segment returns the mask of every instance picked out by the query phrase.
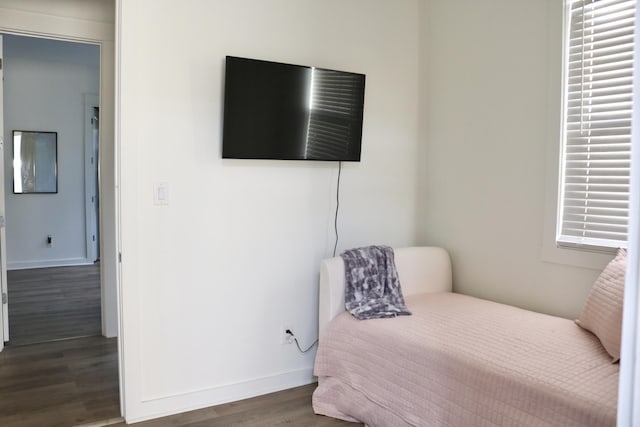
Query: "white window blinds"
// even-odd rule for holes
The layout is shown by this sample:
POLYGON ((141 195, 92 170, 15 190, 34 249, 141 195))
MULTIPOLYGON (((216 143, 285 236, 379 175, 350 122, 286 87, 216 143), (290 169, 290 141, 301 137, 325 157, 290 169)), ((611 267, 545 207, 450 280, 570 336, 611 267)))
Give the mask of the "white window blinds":
POLYGON ((564 113, 561 182, 557 241, 561 244, 613 247, 626 246, 627 233, 631 139, 632 85, 634 38, 635 0, 567 0, 567 21, 565 47, 564 113))

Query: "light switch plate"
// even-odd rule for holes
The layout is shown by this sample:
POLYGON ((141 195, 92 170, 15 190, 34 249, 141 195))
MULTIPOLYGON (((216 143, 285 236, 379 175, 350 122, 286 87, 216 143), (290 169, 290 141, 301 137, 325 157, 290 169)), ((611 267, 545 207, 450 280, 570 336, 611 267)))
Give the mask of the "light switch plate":
POLYGON ((157 182, 153 184, 154 198, 154 205, 169 205, 169 194, 168 183, 164 182, 157 182))

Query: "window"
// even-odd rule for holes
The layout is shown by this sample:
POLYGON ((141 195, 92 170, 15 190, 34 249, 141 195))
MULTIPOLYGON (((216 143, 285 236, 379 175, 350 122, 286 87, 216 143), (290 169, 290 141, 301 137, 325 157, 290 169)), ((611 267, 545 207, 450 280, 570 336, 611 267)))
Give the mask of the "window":
POLYGON ((626 247, 627 234, 631 140, 632 84, 634 38, 635 0, 566 0, 566 25, 565 30, 563 127, 559 206, 556 239, 558 244, 571 246, 626 247))

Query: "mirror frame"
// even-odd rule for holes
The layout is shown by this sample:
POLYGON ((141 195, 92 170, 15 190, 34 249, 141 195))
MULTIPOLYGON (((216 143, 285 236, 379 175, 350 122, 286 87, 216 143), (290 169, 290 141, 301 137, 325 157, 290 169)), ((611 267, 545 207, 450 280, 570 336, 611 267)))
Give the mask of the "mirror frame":
MULTIPOLYGON (((12 137, 12 141, 13 157, 12 161, 13 171, 13 194, 58 194, 58 168, 57 137, 57 132, 45 131, 35 131, 13 130, 12 137), (34 134, 34 141, 37 139, 38 135, 47 135, 50 139, 52 135, 54 145, 53 150, 46 150, 53 153, 53 158, 48 160, 49 165, 46 169, 52 174, 54 190, 39 190, 36 186, 36 175, 37 163, 36 165, 37 155, 33 161, 33 166, 34 171, 30 173, 33 180, 33 189, 27 190, 16 191, 16 165, 22 165, 22 159, 16 157, 22 149, 16 154, 16 146, 17 142, 16 138, 17 134, 21 134, 20 136, 27 134, 34 134), (51 160, 53 164, 51 166, 51 160)), ((21 170, 20 173, 19 178, 23 178, 24 176, 21 170)), ((34 148, 34 155, 37 148, 37 144, 34 148)), ((23 184, 25 179, 20 179, 23 184)))

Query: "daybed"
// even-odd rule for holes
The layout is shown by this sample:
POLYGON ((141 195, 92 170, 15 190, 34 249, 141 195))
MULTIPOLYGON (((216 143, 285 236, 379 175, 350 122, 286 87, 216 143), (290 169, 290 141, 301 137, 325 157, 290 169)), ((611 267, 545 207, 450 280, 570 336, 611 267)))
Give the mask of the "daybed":
POLYGON ((321 267, 319 317, 320 340, 315 363, 315 373, 319 378, 319 385, 312 396, 315 413, 374 426, 615 426, 619 368, 597 337, 570 320, 529 311, 451 292, 451 268, 448 253, 440 248, 417 247, 395 249, 395 262, 406 304, 413 315, 382 319, 358 320, 344 310, 344 264, 340 257, 323 260, 321 267))

